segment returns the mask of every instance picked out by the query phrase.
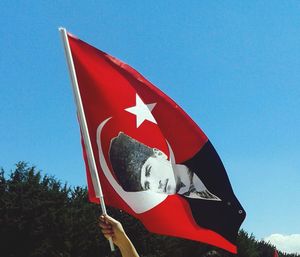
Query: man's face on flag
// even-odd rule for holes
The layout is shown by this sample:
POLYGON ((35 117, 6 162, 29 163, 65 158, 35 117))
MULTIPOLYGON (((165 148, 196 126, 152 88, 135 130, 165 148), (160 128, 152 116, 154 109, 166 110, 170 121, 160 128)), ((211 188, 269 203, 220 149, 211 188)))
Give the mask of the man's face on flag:
POLYGON ((176 194, 178 190, 178 180, 175 175, 172 164, 168 159, 167 155, 160 150, 148 146, 122 132, 120 132, 117 137, 112 138, 109 153, 112 166, 119 183, 124 190, 128 192, 149 191, 164 194, 176 194))
POLYGON ((173 170, 171 163, 167 160, 167 156, 159 150, 154 149, 154 155, 148 158, 144 164, 141 169, 141 185, 144 190, 150 190, 159 193, 171 194, 175 194, 177 186, 176 187, 176 182, 173 170))

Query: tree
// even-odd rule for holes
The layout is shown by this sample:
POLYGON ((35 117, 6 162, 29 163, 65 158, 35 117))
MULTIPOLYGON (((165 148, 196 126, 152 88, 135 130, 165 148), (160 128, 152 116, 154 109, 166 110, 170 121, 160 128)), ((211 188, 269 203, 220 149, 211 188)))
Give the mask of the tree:
MULTIPOLYGON (((40 257, 97 257, 120 256, 119 251, 111 253, 108 243, 101 233, 97 223, 100 212, 100 206, 88 202, 87 188, 78 187, 71 188, 53 177, 46 175, 42 176, 40 171, 24 162, 19 162, 6 179, 4 169, 0 169, 0 252, 3 257, 40 257)), ((108 208, 108 214, 121 221, 126 231, 142 257, 196 257, 200 256, 207 257, 273 257, 275 247, 263 241, 258 241, 242 229, 238 236, 238 255, 234 255, 211 246, 188 240, 152 234, 148 232, 138 220, 119 210, 112 208, 108 208)), ((279 257, 300 257, 294 254, 286 254, 279 252, 279 257)))

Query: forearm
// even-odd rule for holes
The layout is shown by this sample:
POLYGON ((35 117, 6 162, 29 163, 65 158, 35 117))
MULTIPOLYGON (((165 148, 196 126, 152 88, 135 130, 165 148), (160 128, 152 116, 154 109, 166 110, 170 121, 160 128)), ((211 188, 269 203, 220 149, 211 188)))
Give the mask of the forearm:
POLYGON ((121 244, 123 245, 119 245, 119 248, 121 252, 122 256, 123 257, 139 257, 139 256, 134 246, 128 237, 126 235, 126 237, 123 243, 121 244))

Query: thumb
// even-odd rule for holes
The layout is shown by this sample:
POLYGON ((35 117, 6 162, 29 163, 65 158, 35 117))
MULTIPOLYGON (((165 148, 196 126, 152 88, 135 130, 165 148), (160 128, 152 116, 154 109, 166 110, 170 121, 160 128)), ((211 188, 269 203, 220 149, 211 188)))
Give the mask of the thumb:
POLYGON ((119 222, 110 216, 108 215, 104 215, 104 220, 109 223, 113 225, 114 224, 119 224, 119 222))

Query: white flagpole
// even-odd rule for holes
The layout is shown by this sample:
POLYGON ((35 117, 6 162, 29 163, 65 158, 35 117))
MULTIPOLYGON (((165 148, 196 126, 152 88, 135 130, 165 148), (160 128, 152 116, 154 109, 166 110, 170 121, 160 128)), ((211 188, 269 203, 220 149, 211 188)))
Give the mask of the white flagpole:
MULTIPOLYGON (((66 29, 60 27, 59 30, 60 31, 64 47, 66 57, 71 80, 72 87, 78 114, 79 118, 79 122, 82 134, 85 147, 87 154, 89 169, 91 173, 94 188, 96 196, 100 199, 100 203, 103 215, 106 215, 107 213, 103 195, 99 177, 92 148, 90 137, 88 131, 88 129, 84 111, 81 98, 76 74, 72 56, 67 34, 66 29)), ((115 249, 112 239, 113 238, 109 238, 109 242, 111 250, 112 251, 116 250, 115 249)))

